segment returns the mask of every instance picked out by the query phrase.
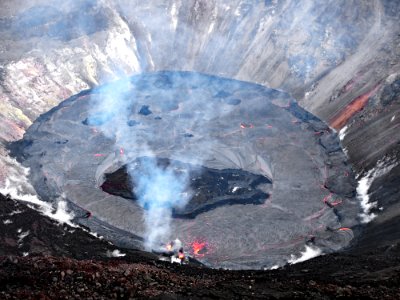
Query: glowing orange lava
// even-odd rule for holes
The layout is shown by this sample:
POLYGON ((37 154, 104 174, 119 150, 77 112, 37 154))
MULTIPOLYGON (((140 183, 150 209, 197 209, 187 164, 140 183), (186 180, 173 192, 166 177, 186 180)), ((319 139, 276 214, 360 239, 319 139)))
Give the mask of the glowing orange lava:
POLYGON ((376 85, 373 89, 366 93, 362 95, 361 95, 353 100, 343 109, 332 118, 329 125, 337 130, 340 130, 348 121, 351 118, 365 107, 368 102, 369 98, 374 95, 377 91, 379 89, 380 85, 376 85))
POLYGON ((352 229, 345 227, 341 227, 343 228, 339 228, 339 231, 347 231, 352 229))
POLYGON ((192 247, 193 253, 195 256, 204 256, 204 254, 202 253, 200 253, 200 251, 205 249, 206 245, 206 242, 203 242, 195 241, 192 243, 192 247))

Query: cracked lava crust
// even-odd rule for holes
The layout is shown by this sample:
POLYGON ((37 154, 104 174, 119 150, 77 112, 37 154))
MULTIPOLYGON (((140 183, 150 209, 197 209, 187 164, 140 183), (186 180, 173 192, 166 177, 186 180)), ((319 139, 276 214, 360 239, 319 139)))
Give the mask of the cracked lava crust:
POLYGON ((251 83, 188 72, 157 72, 138 75, 125 80, 123 99, 130 111, 128 119, 106 115, 103 108, 93 104, 104 95, 104 90, 119 89, 121 81, 83 92, 70 98, 37 119, 21 140, 11 145, 11 151, 23 165, 32 168, 30 179, 40 196, 49 201, 63 195, 75 212, 76 221, 111 240, 117 245, 135 248, 143 248, 144 226, 143 215, 146 209, 137 203, 133 185, 126 170, 128 163, 136 162, 138 172, 147 172, 139 163, 148 158, 148 148, 158 163, 167 165, 172 162, 190 175, 192 198, 185 207, 172 212, 172 239, 179 238, 187 252, 208 266, 241 269, 269 267, 286 262, 290 256, 303 250, 306 243, 311 243, 327 252, 336 251, 347 246, 354 237, 352 227, 358 224, 359 205, 356 199, 354 176, 340 145, 338 137, 321 120, 302 109, 288 94, 251 83), (124 127, 134 138, 122 147, 117 147, 120 137, 115 129, 124 127), (206 251, 199 252, 195 245, 206 245, 206 251), (91 211, 92 218, 84 218, 85 211, 91 211))

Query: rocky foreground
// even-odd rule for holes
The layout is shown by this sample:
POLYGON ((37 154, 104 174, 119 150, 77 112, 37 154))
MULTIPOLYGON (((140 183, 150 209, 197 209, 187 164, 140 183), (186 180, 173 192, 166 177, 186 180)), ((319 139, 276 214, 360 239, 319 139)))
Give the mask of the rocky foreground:
POLYGON ((345 252, 322 256, 312 260, 272 271, 237 271, 215 270, 197 266, 172 264, 160 261, 150 254, 121 248, 116 252, 116 247, 103 240, 97 238, 80 228, 73 228, 67 225, 61 225, 22 203, 0 195, 0 299, 135 299, 139 298, 184 299, 212 298, 233 299, 256 298, 268 299, 287 298, 330 299, 335 298, 400 299, 400 248, 398 243, 368 251, 353 249, 351 254, 345 252))

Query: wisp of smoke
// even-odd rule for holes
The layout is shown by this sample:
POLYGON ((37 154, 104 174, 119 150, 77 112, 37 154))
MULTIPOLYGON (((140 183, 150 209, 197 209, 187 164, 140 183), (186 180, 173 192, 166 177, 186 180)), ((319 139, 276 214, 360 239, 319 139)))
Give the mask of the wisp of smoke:
POLYGON ((167 167, 161 167, 157 165, 155 158, 151 158, 144 161, 145 174, 138 174, 131 166, 128 170, 136 186, 135 193, 139 198, 139 203, 145 210, 145 224, 147 233, 145 246, 149 251, 169 235, 172 212, 173 208, 183 208, 190 199, 190 194, 187 190, 188 182, 188 174, 184 172, 178 172, 172 163, 167 167))
POLYGON ((27 203, 29 207, 39 211, 44 215, 49 217, 54 220, 62 224, 66 223, 67 224, 73 227, 76 227, 76 225, 72 223, 74 216, 73 212, 68 210, 67 203, 63 195, 57 200, 57 206, 55 211, 51 203, 40 200, 38 196, 34 194, 30 194, 25 192, 21 189, 21 186, 24 185, 26 180, 18 178, 11 177, 6 179, 5 186, 0 188, 0 193, 4 195, 10 195, 14 199, 27 203))
POLYGON ((117 249, 116 249, 112 251, 108 250, 106 253, 107 257, 122 257, 126 256, 126 254, 121 252, 117 249))
POLYGON ((322 253, 321 249, 315 247, 311 247, 306 245, 305 247, 305 251, 300 253, 302 254, 298 257, 294 256, 296 255, 291 255, 291 257, 288 261, 289 264, 293 264, 300 263, 318 256, 322 254, 322 253))
POLYGON ((385 157, 378 161, 375 167, 370 170, 365 174, 361 178, 361 173, 359 176, 360 178, 358 182, 357 191, 357 196, 360 201, 362 212, 360 215, 362 223, 367 223, 375 219, 377 215, 370 211, 374 208, 376 208, 377 204, 376 202, 370 202, 369 192, 369 188, 370 188, 375 179, 388 173, 395 167, 399 164, 393 159, 395 158, 385 157))
MULTIPOLYGON (((134 144, 136 148, 143 150, 149 158, 144 161, 140 173, 135 169, 133 163, 128 161, 128 172, 136 188, 134 192, 138 198, 138 202, 144 210, 145 226, 145 245, 146 249, 151 250, 169 237, 173 208, 183 208, 190 199, 190 194, 187 189, 188 181, 188 174, 182 172, 178 172, 176 167, 172 164, 167 167, 162 167, 157 165, 154 153, 149 145, 143 140, 139 141, 130 127, 126 125, 128 121, 136 102, 133 93, 132 85, 128 77, 127 78, 99 88, 95 90, 95 97, 91 98, 91 109, 86 120, 87 125, 99 128, 106 137, 115 140, 115 144, 116 150, 123 148, 129 150, 134 144)), ((156 136, 151 136, 150 139, 156 139, 156 136)))
POLYGON ((86 121, 87 125, 99 127, 107 138, 113 138, 118 137, 118 133, 123 133, 124 129, 119 125, 123 122, 126 122, 130 111, 132 102, 126 96, 131 86, 130 82, 128 77, 100 87, 95 90, 96 97, 91 97, 91 102, 89 116, 86 121))

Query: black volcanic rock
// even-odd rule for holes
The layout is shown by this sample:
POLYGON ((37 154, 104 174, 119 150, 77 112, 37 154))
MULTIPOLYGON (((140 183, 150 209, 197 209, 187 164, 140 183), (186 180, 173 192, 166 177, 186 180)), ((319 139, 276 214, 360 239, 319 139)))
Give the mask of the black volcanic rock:
POLYGON ((145 252, 123 249, 124 257, 107 257, 106 253, 116 248, 111 245, 96 238, 79 228, 72 228, 67 225, 62 226, 28 207, 23 202, 0 195, 1 210, 0 239, 2 247, 0 250, 0 294, 3 299, 60 299, 68 297, 99 299, 151 298, 164 299, 174 298, 181 299, 193 298, 244 299, 274 299, 281 298, 324 299, 348 298, 355 299, 397 299, 400 294, 400 283, 398 266, 400 262, 400 244, 394 244, 389 247, 378 246, 371 250, 360 252, 355 255, 347 252, 326 255, 315 259, 273 271, 238 271, 216 270, 190 265, 179 265, 157 260, 155 256, 145 252), (30 235, 24 238, 21 249, 12 242, 18 243, 17 230, 21 228, 31 230, 30 235), (22 258, 22 250, 32 251, 26 256, 22 258), (10 219, 14 223, 4 224, 4 219, 10 219), (39 248, 45 252, 37 253, 31 250, 39 248))
POLYGON ((149 107, 150 106, 144 105, 140 108, 140 109, 138 113, 142 115, 147 116, 151 114, 152 114, 152 112, 149 107))
POLYGON ((382 92, 381 100, 384 107, 385 106, 389 105, 395 102, 400 103, 400 77, 398 77, 390 84, 385 86, 382 92))
MULTIPOLYGON (((7 196, 0 194, 0 256, 6 256, 10 255, 19 256, 63 256, 78 259, 107 259, 110 255, 117 247, 103 239, 99 239, 92 234, 88 233, 87 229, 78 227, 74 228, 67 224, 61 224, 40 213, 40 209, 37 205, 25 203, 7 196)), ((130 249, 124 249, 120 252, 127 253, 139 261, 147 261, 156 257, 151 254, 130 249)))
MULTIPOLYGON (((172 164, 177 171, 191 174, 189 180, 188 192, 193 194, 187 204, 182 208, 172 208, 172 216, 175 218, 195 218, 198 214, 203 213, 223 205, 248 204, 264 204, 269 195, 256 187, 262 184, 271 184, 272 182, 264 176, 252 174, 244 170, 225 169, 221 170, 191 165, 167 159, 163 159, 157 158, 157 165, 165 169, 172 164)), ((136 190, 135 181, 130 174, 135 174, 139 177, 144 175, 149 172, 145 168, 148 157, 142 157, 129 164, 135 166, 135 170, 129 167, 125 166, 110 174, 105 173, 105 180, 101 187, 105 192, 115 195, 134 200, 138 200, 140 196, 135 193, 136 190), (127 171, 128 167, 131 171, 127 171)))

